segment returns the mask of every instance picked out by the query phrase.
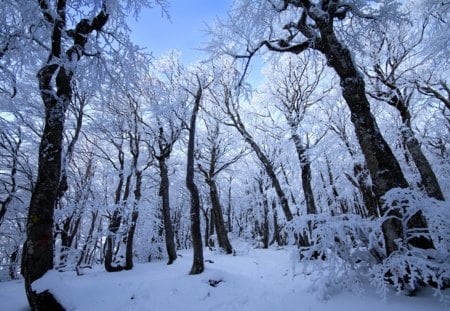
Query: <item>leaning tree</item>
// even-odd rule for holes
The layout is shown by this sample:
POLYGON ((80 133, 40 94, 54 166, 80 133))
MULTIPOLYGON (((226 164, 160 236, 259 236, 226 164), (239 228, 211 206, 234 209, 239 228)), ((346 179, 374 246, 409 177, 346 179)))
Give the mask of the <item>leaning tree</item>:
MULTIPOLYGON (((379 21, 396 15, 399 5, 396 1, 362 1, 322 0, 318 1, 304 0, 263 1, 249 0, 241 0, 236 2, 226 21, 219 21, 214 30, 214 37, 209 47, 213 53, 230 55, 237 59, 244 59, 244 74, 247 70, 250 62, 258 53, 265 51, 299 54, 312 49, 322 54, 329 66, 333 68, 339 78, 343 97, 351 113, 351 120, 372 181, 379 208, 383 207, 382 197, 389 191, 395 188, 407 188, 408 184, 397 160, 381 133, 370 108, 363 74, 360 72, 350 49, 349 41, 359 39, 353 32, 358 25, 367 27, 366 22, 379 21), (353 28, 347 27, 350 23, 353 28)), ((404 234, 401 222, 397 219, 401 211, 395 208, 381 212, 389 214, 383 224, 386 254, 389 255, 398 249, 397 239, 404 240, 404 234)), ((425 248, 432 247, 431 241, 422 238, 417 246, 425 248)), ((427 225, 419 216, 414 222, 416 226, 422 227, 427 225)))

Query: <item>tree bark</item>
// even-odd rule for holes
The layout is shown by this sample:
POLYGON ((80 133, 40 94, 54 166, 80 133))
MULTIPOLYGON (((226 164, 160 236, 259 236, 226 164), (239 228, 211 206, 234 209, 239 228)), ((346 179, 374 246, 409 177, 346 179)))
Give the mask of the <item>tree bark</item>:
POLYGON ((77 263, 77 268, 81 266, 82 264, 87 262, 87 258, 89 247, 93 240, 93 238, 95 227, 96 222, 98 214, 98 210, 96 211, 91 211, 91 223, 90 228, 81 252, 79 259, 77 263))
POLYGON ((158 159, 161 181, 160 186, 160 194, 162 201, 162 210, 164 227, 165 235, 165 240, 168 257, 168 265, 172 264, 177 258, 176 250, 175 246, 173 228, 172 223, 170 215, 170 201, 169 196, 170 186, 167 168, 165 161, 165 157, 161 156, 158 159))
POLYGON ((301 169, 301 174, 302 186, 305 198, 307 210, 307 214, 317 214, 317 209, 315 204, 314 195, 312 190, 311 181, 312 177, 311 176, 311 164, 309 159, 306 153, 307 151, 303 145, 301 139, 297 134, 293 134, 292 136, 295 146, 299 160, 301 169))
POLYGON ((53 268, 53 219, 59 185, 61 177, 61 164, 64 124, 66 111, 72 96, 71 84, 74 72, 72 70, 80 59, 90 33, 101 30, 109 18, 104 8, 91 20, 83 19, 77 23, 72 35, 73 43, 64 53, 62 40, 66 25, 66 1, 57 1, 55 15, 51 14, 45 1, 39 2, 43 17, 52 27, 51 38, 51 49, 47 63, 38 73, 39 87, 45 110, 44 128, 39 149, 38 172, 36 183, 32 195, 28 214, 27 229, 27 239, 24 244, 24 248, 22 260, 22 273, 24 277, 26 291, 31 310, 62 310, 63 308, 48 291, 37 293, 33 290, 31 284, 53 268))
POLYGON ((65 114, 71 93, 70 88, 70 78, 65 74, 65 70, 61 67, 59 76, 60 94, 59 99, 45 93, 52 91, 51 80, 57 68, 55 65, 47 65, 39 72, 38 77, 42 96, 45 106, 45 123, 39 151, 39 163, 37 180, 32 195, 28 212, 27 231, 27 239, 24 245, 22 268, 28 300, 32 309, 45 309, 58 303, 49 292, 37 293, 31 288, 31 283, 40 278, 49 270, 53 269, 53 217, 60 177, 61 163, 61 155, 65 114))
POLYGON ((108 232, 105 243, 105 248, 104 265, 106 271, 111 272, 121 271, 122 267, 113 265, 114 257, 114 250, 116 247, 116 236, 121 224, 122 220, 121 199, 121 195, 124 182, 124 177, 123 173, 124 165, 124 155, 122 151, 123 150, 119 150, 119 159, 120 165, 119 180, 116 188, 115 195, 115 208, 112 215, 110 216, 108 228, 108 232))
POLYGON ((400 95, 401 91, 395 86, 394 86, 396 94, 393 94, 387 102, 389 104, 399 111, 403 125, 401 131, 403 142, 410 154, 420 174, 423 186, 428 196, 443 201, 445 200, 438 181, 430 164, 422 151, 419 143, 414 134, 411 124, 411 116, 408 107, 407 101, 400 95))
POLYGON ((213 219, 216 231, 219 247, 223 249, 227 254, 232 254, 233 250, 231 244, 229 240, 227 231, 225 227, 223 215, 216 183, 213 179, 206 181, 210 189, 210 197, 212 206, 212 210, 214 215, 213 219))
MULTIPOLYGON (((135 172, 135 182, 134 199, 131 216, 131 222, 128 229, 126 241, 125 266, 125 270, 131 270, 133 267, 133 250, 134 236, 138 218, 139 214, 138 208, 141 198, 142 194, 141 190, 142 184, 142 171, 137 170, 137 163, 139 152, 135 151, 134 158, 135 164, 134 162, 135 172)), ((135 140, 136 148, 138 147, 139 140, 135 140)))
MULTIPOLYGON (((390 190, 394 188, 407 188, 408 184, 399 165, 390 148, 380 133, 377 123, 371 112, 369 102, 366 95, 365 82, 354 63, 350 52, 347 47, 338 40, 334 32, 332 22, 327 22, 317 21, 321 37, 321 45, 319 49, 326 57, 329 65, 335 70, 340 79, 344 98, 351 112, 351 120, 355 128, 356 135, 367 164, 374 187, 374 192, 378 202, 380 202, 382 196, 390 190)), ((396 240, 398 239, 403 240, 404 238, 401 221, 396 218, 398 211, 392 210, 387 216, 394 216, 384 222, 382 226, 384 234, 386 251, 387 257, 397 249, 396 240)))
POLYGON ((410 127, 404 126, 401 130, 403 140, 418 170, 422 180, 422 184, 428 196, 434 198, 438 200, 444 201, 445 199, 436 176, 430 164, 422 151, 419 143, 410 127))
POLYGON ((262 230, 261 234, 262 238, 263 248, 266 249, 269 247, 269 238, 270 240, 269 233, 270 235, 269 228, 269 206, 267 196, 263 185, 263 181, 260 177, 257 180, 258 185, 258 189, 260 193, 262 200, 260 204, 262 205, 263 213, 263 219, 262 230))
POLYGON ((201 274, 204 270, 203 249, 200 224, 200 198, 197 186, 194 181, 194 164, 195 134, 196 120, 202 96, 202 87, 199 82, 197 93, 195 95, 195 100, 190 122, 187 158, 186 184, 191 196, 191 207, 190 211, 191 219, 191 230, 193 249, 193 264, 190 273, 192 275, 201 274))

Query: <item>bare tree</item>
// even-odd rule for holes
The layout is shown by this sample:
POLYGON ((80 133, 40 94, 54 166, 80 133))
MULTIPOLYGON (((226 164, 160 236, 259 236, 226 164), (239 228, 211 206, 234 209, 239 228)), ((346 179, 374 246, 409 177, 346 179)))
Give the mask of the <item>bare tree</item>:
MULTIPOLYGON (((401 132, 403 143, 406 147, 420 174, 423 187, 428 195, 439 200, 445 200, 438 181, 432 168, 428 160, 422 151, 418 140, 415 136, 412 126, 412 117, 410 111, 411 102, 415 91, 415 85, 405 80, 410 72, 420 65, 422 61, 417 55, 416 49, 419 44, 421 44, 426 26, 425 22, 419 30, 418 36, 413 39, 408 38, 401 30, 385 32, 382 34, 380 42, 372 56, 373 60, 372 64, 372 68, 366 68, 365 72, 374 88, 369 91, 369 95, 388 104, 396 109, 399 113, 402 124, 401 132)), ((421 88, 425 91, 428 88, 421 88)))
POLYGON ((162 204, 162 210, 165 234, 166 247, 168 255, 168 264, 172 264, 177 257, 174 239, 173 229, 170 212, 170 197, 169 193, 170 189, 169 175, 166 162, 170 155, 174 144, 178 138, 180 130, 170 126, 170 133, 166 134, 162 125, 159 129, 159 133, 157 141, 158 148, 158 152, 154 151, 154 156, 158 162, 158 166, 161 180, 160 183, 160 188, 159 195, 161 196, 162 204))
MULTIPOLYGON (((218 30, 217 40, 211 43, 212 47, 233 56, 238 59, 247 59, 246 70, 249 62, 257 52, 263 49, 279 53, 286 53, 299 54, 309 49, 318 50, 326 59, 328 65, 334 69, 339 78, 343 96, 351 113, 351 119, 374 186, 374 191, 379 201, 385 193, 394 188, 407 188, 408 184, 399 165, 390 148, 381 134, 375 119, 371 112, 370 106, 366 93, 366 88, 363 76, 361 75, 348 47, 336 33, 336 27, 335 20, 343 20, 352 16, 355 20, 367 18, 372 20, 376 15, 365 14, 363 8, 339 0, 333 1, 324 0, 318 1, 302 0, 298 1, 288 0, 276 2, 270 1, 265 1, 261 4, 248 0, 239 2, 240 7, 236 10, 239 14, 231 14, 228 21, 222 27, 225 31, 218 30), (230 49, 224 42, 228 39, 239 42, 230 49), (236 47, 246 49, 246 52, 236 51, 236 47), (241 28, 238 32, 229 31, 237 27, 241 28), (271 26, 267 28, 268 19, 271 26), (258 20, 252 18, 257 16, 258 20), (277 19, 281 16, 286 17, 277 19)), ((389 255, 397 249, 396 239, 404 239, 404 233, 400 224, 396 217, 390 217, 382 224, 385 238, 386 254, 389 255)), ((390 213, 394 216, 401 211, 391 208, 390 213)))
POLYGON ((196 76, 197 80, 197 88, 196 92, 191 94, 194 98, 194 103, 189 124, 189 134, 187 156, 186 185, 190 193, 191 199, 191 207, 190 211, 191 219, 191 232, 193 248, 193 264, 190 273, 192 275, 199 274, 204 271, 203 249, 200 222, 200 195, 194 179, 195 169, 195 160, 194 156, 195 148, 195 142, 196 122, 203 94, 204 87, 198 76, 196 76))
POLYGON ((307 214, 316 214, 317 210, 311 183, 312 179, 311 170, 311 162, 308 155, 309 143, 309 139, 304 137, 302 130, 302 122, 308 109, 312 106, 323 100, 330 89, 323 89, 319 90, 319 83, 323 79, 325 66, 321 61, 311 59, 315 56, 312 53, 303 55, 295 59, 290 57, 282 58, 279 63, 274 66, 273 71, 278 73, 269 77, 269 88, 274 97, 277 102, 276 107, 281 110, 288 124, 300 165, 302 186, 307 208, 307 214))
POLYGON ((202 145, 201 152, 199 152, 199 161, 198 168, 203 175, 205 182, 209 188, 209 195, 212 207, 211 209, 212 215, 211 220, 213 223, 217 236, 219 247, 223 249, 227 254, 231 254, 233 250, 230 242, 228 238, 228 232, 225 225, 220 197, 216 181, 220 173, 239 160, 244 154, 244 150, 236 152, 229 139, 221 134, 220 124, 217 119, 211 122, 205 121, 207 135, 205 141, 202 145), (232 151, 235 155, 228 156, 232 151))
POLYGON ((39 149, 39 165, 37 179, 33 192, 30 204, 27 227, 27 239, 24 245, 24 253, 22 263, 22 273, 25 279, 25 284, 28 300, 33 310, 47 309, 58 310, 64 309, 47 290, 39 294, 31 288, 32 282, 42 277, 44 273, 53 268, 53 217, 61 173, 61 150, 62 150, 65 113, 72 97, 72 81, 76 65, 85 54, 85 47, 92 33, 101 31, 108 20, 109 16, 105 2, 96 16, 90 19, 82 19, 77 22, 74 29, 67 29, 67 4, 65 0, 57 0, 52 6, 46 1, 39 1, 43 21, 48 27, 50 48, 48 60, 39 71, 37 75, 42 99, 45 106, 45 124, 39 149), (65 36, 70 32, 70 37, 65 36))
POLYGON ((249 132, 242 120, 239 111, 239 98, 238 91, 233 91, 233 86, 228 83, 224 78, 219 85, 223 89, 218 93, 211 92, 214 102, 223 109, 224 113, 230 118, 230 123, 227 123, 227 125, 233 126, 240 134, 247 144, 248 143, 264 167, 269 177, 276 192, 287 221, 293 220, 293 216, 290 208, 288 199, 277 176, 274 165, 266 154, 249 132))

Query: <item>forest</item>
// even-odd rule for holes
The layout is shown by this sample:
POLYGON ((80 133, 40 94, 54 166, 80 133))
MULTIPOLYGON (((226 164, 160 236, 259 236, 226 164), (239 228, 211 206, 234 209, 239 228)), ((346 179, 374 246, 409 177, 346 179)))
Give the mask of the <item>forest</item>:
POLYGON ((205 249, 237 257, 235 244, 244 241, 256 250, 291 246, 296 264, 327 272, 319 276, 332 292, 342 282, 369 282, 382 297, 390 289, 410 296, 427 286, 438 299, 449 302, 450 272, 450 89, 449 71, 450 43, 450 1, 439 0, 234 0, 226 16, 205 27, 208 40, 201 48, 209 57, 192 64, 184 64, 178 51, 172 50, 157 58, 131 41, 128 19, 146 8, 162 11, 162 18, 170 18, 170 0, 1 0, 0 11, 0 281, 23 279, 31 310, 65 310, 49 289, 33 288, 33 283, 52 271, 73 271, 79 276, 96 265, 111 273, 133 269, 139 263, 163 261, 169 266, 177 262, 180 250, 193 252, 190 276, 205 273, 205 249), (263 82, 255 84, 250 74, 260 69, 263 82))

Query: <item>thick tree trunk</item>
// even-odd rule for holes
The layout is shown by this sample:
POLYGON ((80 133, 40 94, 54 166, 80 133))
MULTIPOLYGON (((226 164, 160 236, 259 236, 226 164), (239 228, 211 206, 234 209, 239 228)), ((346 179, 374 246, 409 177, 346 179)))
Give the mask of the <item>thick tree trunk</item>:
POLYGON ((92 19, 81 19, 72 33, 73 44, 66 50, 62 40, 66 27, 66 1, 58 1, 56 11, 52 13, 45 1, 39 1, 39 5, 46 23, 50 25, 52 30, 50 35, 51 47, 47 64, 39 71, 38 76, 40 93, 45 107, 45 121, 39 151, 38 175, 32 195, 28 214, 27 227, 27 239, 24 245, 22 261, 22 273, 24 277, 26 291, 31 310, 63 310, 61 306, 48 291, 37 293, 33 290, 31 284, 53 268, 53 219, 59 185, 61 177, 61 160, 65 114, 72 95, 71 82, 74 74, 72 70, 80 59, 90 33, 101 30, 108 20, 105 7, 92 19), (66 68, 65 63, 70 63, 66 68))
MULTIPOLYGON (((337 38, 334 32, 332 23, 324 23, 318 22, 321 35, 321 45, 320 50, 326 57, 329 65, 334 68, 340 79, 344 98, 351 112, 351 120, 355 128, 356 135, 362 150, 374 187, 374 191, 378 202, 385 193, 394 188, 404 188, 408 187, 408 183, 404 177, 400 167, 389 146, 381 135, 377 124, 370 110, 370 105, 366 95, 365 84, 363 79, 352 59, 350 52, 337 38)), ((385 240, 386 252, 388 256, 397 249, 396 242, 397 239, 403 240, 404 238, 401 221, 394 217, 385 221, 383 225, 385 240)), ((388 216, 398 216, 398 212, 394 210, 388 216)))
POLYGON ((28 300, 33 310, 54 308, 59 311, 63 309, 49 292, 37 293, 31 288, 31 283, 43 276, 49 270, 53 269, 53 218, 59 184, 61 169, 61 153, 63 141, 63 134, 66 108, 71 95, 70 86, 70 77, 65 74, 65 70, 61 67, 58 75, 59 87, 58 97, 49 95, 46 93, 52 91, 51 82, 53 75, 57 69, 57 65, 50 65, 43 68, 38 75, 41 92, 45 107, 45 124, 39 150, 39 163, 37 180, 32 195, 28 213, 27 230, 27 239, 24 245, 22 268, 28 300))
POLYGON ((177 256, 176 251, 174 239, 173 227, 170 215, 170 203, 169 196, 170 186, 167 168, 165 161, 166 157, 159 157, 158 160, 159 167, 161 180, 160 185, 160 194, 162 201, 162 210, 164 227, 166 248, 168 256, 168 265, 172 264, 176 260, 177 256))
POLYGON ((191 218, 191 230, 193 249, 193 263, 190 273, 192 275, 203 273, 204 269, 203 248, 202 242, 200 222, 200 198, 197 186, 194 181, 194 163, 195 135, 196 119, 202 96, 202 88, 199 84, 195 97, 195 101, 190 121, 189 136, 187 155, 187 163, 186 184, 191 196, 191 208, 190 212, 191 218))
POLYGON ((218 193, 216 184, 214 180, 208 180, 207 183, 210 189, 210 200, 211 198, 212 209, 214 216, 213 218, 217 236, 218 244, 219 242, 219 247, 223 249, 227 254, 232 254, 233 249, 230 242, 228 238, 228 233, 225 227, 222 210, 218 193))

